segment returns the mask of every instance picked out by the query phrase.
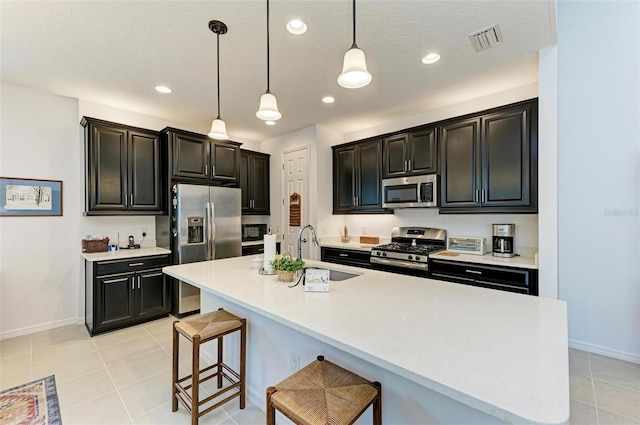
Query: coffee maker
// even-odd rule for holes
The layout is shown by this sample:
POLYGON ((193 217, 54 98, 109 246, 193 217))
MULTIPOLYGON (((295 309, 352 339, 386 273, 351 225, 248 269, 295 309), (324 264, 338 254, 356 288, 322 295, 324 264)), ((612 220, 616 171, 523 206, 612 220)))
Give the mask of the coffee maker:
POLYGON ((505 257, 509 258, 515 256, 514 247, 515 224, 493 224, 493 251, 492 255, 498 257, 505 257))

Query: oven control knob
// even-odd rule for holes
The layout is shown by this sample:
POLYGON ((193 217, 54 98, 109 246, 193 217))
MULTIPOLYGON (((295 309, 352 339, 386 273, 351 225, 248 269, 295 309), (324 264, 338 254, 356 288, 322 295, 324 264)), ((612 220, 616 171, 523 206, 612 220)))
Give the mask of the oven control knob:
POLYGON ((420 256, 416 256, 415 259, 417 261, 421 260, 420 259, 420 256))
POLYGON ((386 254, 388 253, 384 252, 382 253, 383 257, 386 257, 388 255, 386 254))
POLYGON ((379 252, 376 252, 376 255, 379 256, 381 255, 381 252, 377 251, 379 252))
POLYGON ((412 254, 411 256, 410 254, 408 257, 408 260, 412 260, 413 258, 412 254))

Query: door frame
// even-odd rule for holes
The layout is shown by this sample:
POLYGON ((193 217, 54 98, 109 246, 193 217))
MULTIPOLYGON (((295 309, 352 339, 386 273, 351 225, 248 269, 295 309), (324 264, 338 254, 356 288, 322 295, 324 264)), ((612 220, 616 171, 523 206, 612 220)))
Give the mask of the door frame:
MULTIPOLYGON (((311 156, 311 145, 308 144, 298 146, 289 148, 281 151, 280 160, 280 177, 281 187, 280 195, 281 203, 280 201, 281 213, 280 224, 283 236, 282 247, 282 251, 286 247, 284 239, 287 228, 285 209, 287 206, 287 202, 288 194, 286 194, 285 161, 285 155, 298 151, 306 150, 306 171, 307 175, 305 181, 305 195, 308 199, 308 208, 302 208, 301 224, 306 224, 310 223, 311 216, 310 213, 312 207, 311 203, 310 188, 310 184, 309 180, 311 179, 310 170, 311 156)), ((310 245, 306 245, 303 248, 303 258, 309 259, 311 254, 310 245)), ((294 257, 296 253, 291 253, 294 257)), ((314 223, 314 228, 316 227, 314 223)))

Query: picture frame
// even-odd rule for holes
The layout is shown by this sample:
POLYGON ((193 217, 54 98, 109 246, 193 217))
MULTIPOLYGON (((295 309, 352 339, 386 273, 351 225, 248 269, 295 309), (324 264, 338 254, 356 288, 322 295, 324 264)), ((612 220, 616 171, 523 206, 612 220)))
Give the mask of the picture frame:
POLYGON ((15 217, 26 216, 63 216, 62 190, 63 182, 59 180, 48 180, 10 177, 0 177, 0 216, 11 216, 15 217))

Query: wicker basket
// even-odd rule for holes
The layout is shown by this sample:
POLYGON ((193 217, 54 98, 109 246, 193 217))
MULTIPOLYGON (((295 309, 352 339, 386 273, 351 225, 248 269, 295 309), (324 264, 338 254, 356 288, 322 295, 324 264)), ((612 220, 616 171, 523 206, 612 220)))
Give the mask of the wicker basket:
POLYGON ((279 281, 288 282, 293 282, 295 278, 296 272, 294 271, 284 271, 278 270, 277 272, 279 281))
POLYGON ((101 240, 90 240, 82 239, 82 252, 90 253, 99 252, 104 252, 108 251, 108 247, 109 237, 101 240))

